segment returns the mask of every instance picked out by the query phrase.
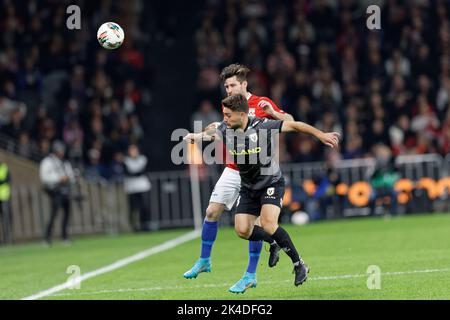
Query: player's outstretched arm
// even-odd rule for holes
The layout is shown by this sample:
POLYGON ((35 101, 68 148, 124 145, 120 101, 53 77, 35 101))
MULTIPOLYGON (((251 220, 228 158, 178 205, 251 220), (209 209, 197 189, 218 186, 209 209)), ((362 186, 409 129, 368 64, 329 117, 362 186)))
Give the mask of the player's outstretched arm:
POLYGON ((197 141, 212 141, 220 137, 217 134, 217 129, 220 124, 220 122, 214 122, 207 126, 203 132, 197 133, 190 133, 183 138, 183 140, 193 143, 197 141))
POLYGON ((292 115, 288 113, 279 113, 281 112, 274 111, 274 115, 273 115, 275 119, 279 120, 288 121, 294 121, 294 119, 292 115))
POLYGON ((337 148, 339 144, 339 139, 340 133, 334 132, 326 133, 314 127, 303 122, 297 121, 284 121, 282 125, 281 132, 298 132, 308 134, 313 136, 320 140, 324 144, 333 148, 337 148))

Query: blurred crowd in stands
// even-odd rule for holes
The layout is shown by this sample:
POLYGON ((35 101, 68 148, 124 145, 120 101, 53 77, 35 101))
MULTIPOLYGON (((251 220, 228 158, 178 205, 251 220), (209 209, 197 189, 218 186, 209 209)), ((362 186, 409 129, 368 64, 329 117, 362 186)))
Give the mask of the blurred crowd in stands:
POLYGON ((139 28, 142 1, 78 1, 81 8, 81 30, 70 30, 65 26, 69 15, 65 12, 71 1, 39 0, 22 1, 0 0, 0 133, 17 142, 15 151, 28 158, 35 154, 46 157, 54 140, 63 140, 67 147, 67 156, 76 166, 84 167, 87 177, 108 179, 120 173, 114 172, 131 142, 140 143, 144 133, 140 120, 145 92, 146 70, 141 42, 134 41, 142 32, 139 28), (121 21, 126 27, 126 40, 120 51, 102 50, 96 39, 97 28, 105 21, 121 21))
MULTIPOLYGON (((390 148, 393 155, 435 153, 446 155, 450 150, 450 2, 442 0, 430 1, 425 0, 407 1, 396 0, 376 1, 341 0, 294 0, 284 1, 228 0, 222 1, 208 0, 195 36, 199 70, 197 87, 200 106, 193 120, 220 118, 218 102, 224 94, 219 78, 220 69, 231 63, 237 62, 250 66, 249 91, 255 94, 268 96, 297 120, 306 122, 326 131, 337 131, 342 133, 343 140, 340 152, 343 159, 352 159, 374 155, 374 146, 384 145, 390 148), (381 7, 381 30, 368 30, 366 26, 366 7, 375 3, 381 7)), ((315 139, 302 135, 286 135, 282 146, 289 152, 280 152, 283 162, 306 162, 323 160, 324 150, 315 139)))
MULTIPOLYGON (((206 123, 222 119, 218 103, 225 94, 218 74, 228 64, 237 62, 250 66, 249 87, 251 93, 268 96, 297 120, 304 121, 326 131, 342 132, 341 158, 348 159, 372 156, 374 146, 381 144, 389 147, 393 155, 435 153, 450 154, 450 4, 445 0, 386 1, 332 0, 205 0, 204 10, 198 14, 198 28, 193 38, 198 68, 198 109, 189 120, 202 120, 206 123), (377 3, 381 9, 382 30, 368 30, 366 26, 366 7, 377 3)), ((148 95, 148 71, 141 40, 145 33, 141 26, 143 1, 79 1, 82 8, 82 29, 74 33, 66 27, 68 1, 46 0, 13 1, 0 0, 0 134, 16 141, 16 152, 27 157, 37 153, 46 156, 54 139, 63 140, 67 146, 68 156, 76 165, 83 166, 89 177, 114 178, 129 144, 142 141, 144 130, 141 122, 144 101, 148 95), (112 20, 121 21, 126 25, 126 40, 120 51, 103 50, 93 36, 101 23, 112 20)), ((324 160, 324 150, 317 141, 304 135, 286 134, 282 140, 281 161, 298 163, 324 160)))

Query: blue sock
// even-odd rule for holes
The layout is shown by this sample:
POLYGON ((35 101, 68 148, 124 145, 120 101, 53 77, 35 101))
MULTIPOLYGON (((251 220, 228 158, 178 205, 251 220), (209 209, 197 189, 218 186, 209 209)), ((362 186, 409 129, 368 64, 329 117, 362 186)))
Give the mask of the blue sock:
POLYGON ((262 248, 262 241, 249 241, 249 261, 247 269, 248 274, 249 273, 255 273, 256 271, 257 266, 262 248))
POLYGON ((202 232, 202 242, 201 255, 200 257, 204 259, 206 258, 210 258, 212 247, 217 235, 218 229, 218 222, 211 222, 204 220, 202 232))

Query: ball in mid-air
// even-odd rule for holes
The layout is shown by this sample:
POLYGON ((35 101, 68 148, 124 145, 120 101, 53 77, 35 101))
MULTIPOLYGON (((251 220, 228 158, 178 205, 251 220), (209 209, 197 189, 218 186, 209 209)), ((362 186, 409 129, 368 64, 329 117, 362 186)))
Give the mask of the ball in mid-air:
POLYGON ((310 219, 308 214, 306 212, 300 211, 296 211, 298 212, 293 213, 291 217, 291 222, 295 225, 304 225, 308 223, 309 223, 310 219))
POLYGON ((125 37, 123 29, 116 23, 112 22, 106 22, 99 27, 97 34, 97 38, 101 46, 106 49, 116 49, 121 46, 123 42, 125 37))

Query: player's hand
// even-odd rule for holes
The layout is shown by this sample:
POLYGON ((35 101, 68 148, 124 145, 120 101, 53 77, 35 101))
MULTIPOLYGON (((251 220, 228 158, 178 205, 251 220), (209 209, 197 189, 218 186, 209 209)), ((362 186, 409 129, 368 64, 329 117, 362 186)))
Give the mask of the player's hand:
POLYGON ((207 132, 210 131, 214 131, 219 127, 220 123, 221 122, 215 122, 210 124, 203 130, 207 132))
POLYGON ((273 116, 275 111, 274 110, 272 106, 268 101, 263 100, 258 103, 258 106, 262 108, 265 113, 271 116, 273 116))
POLYGON ((339 144, 339 140, 340 134, 336 132, 332 132, 330 133, 323 133, 318 137, 321 142, 326 145, 332 148, 337 148, 339 144))
POLYGON ((194 133, 190 133, 186 135, 183 139, 183 140, 188 142, 189 143, 194 143, 197 139, 198 141, 198 134, 194 133))

